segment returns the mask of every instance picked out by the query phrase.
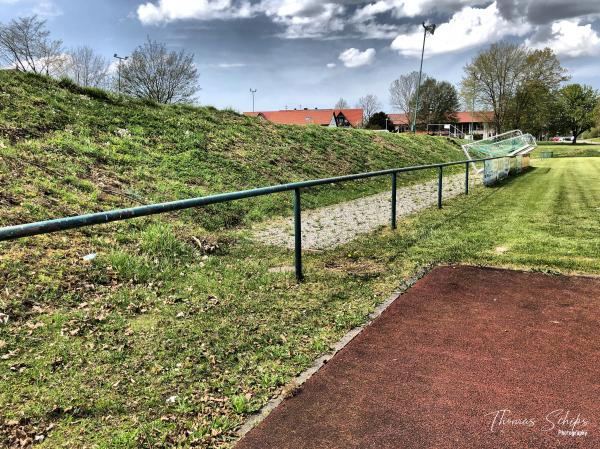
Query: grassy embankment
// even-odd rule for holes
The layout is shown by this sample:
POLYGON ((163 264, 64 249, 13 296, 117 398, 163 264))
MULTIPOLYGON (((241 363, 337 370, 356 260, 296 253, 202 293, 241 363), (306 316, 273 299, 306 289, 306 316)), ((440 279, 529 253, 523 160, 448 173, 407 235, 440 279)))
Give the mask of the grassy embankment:
MULTIPOLYGON (((0 224, 42 219, 56 215, 72 214, 130 204, 146 203, 204 195, 280 183, 409 165, 463 158, 459 145, 442 138, 419 137, 315 127, 277 126, 231 112, 184 106, 166 107, 125 98, 119 98, 94 89, 81 90, 67 82, 64 86, 48 79, 0 71, 0 137, 2 144, 2 173, 20 171, 24 176, 8 179, 3 192, 10 204, 19 202, 22 195, 26 200, 23 207, 12 208, 9 216, 4 215, 0 224), (40 192, 50 199, 44 202, 26 201, 40 192)), ((289 211, 289 204, 276 197, 269 197, 198 211, 192 217, 208 229, 219 229, 289 211)), ((327 204, 386 189, 389 179, 311 190, 304 198, 304 207, 327 204)), ((435 175, 423 172, 401 177, 401 182, 411 182, 435 175)))
MULTIPOLYGON (((104 448, 196 446, 213 447, 230 444, 240 423, 351 328, 363 322, 370 311, 418 268, 436 263, 461 262, 567 272, 600 273, 600 226, 598 219, 600 158, 537 161, 535 170, 492 189, 476 188, 471 196, 451 200, 442 211, 432 209, 399 222, 399 231, 381 230, 335 250, 305 254, 307 281, 297 286, 291 274, 271 269, 291 265, 291 252, 250 242, 244 227, 222 230, 220 213, 230 212, 228 225, 288 211, 289 195, 224 208, 170 215, 0 244, 0 312, 6 323, 0 325, 0 445, 36 435, 44 437, 39 447, 99 447, 104 448), (89 252, 99 254, 91 264, 81 259, 89 252)), ((19 140, 0 149, 2 224, 216 191, 373 168, 401 160, 411 163, 429 156, 427 146, 436 139, 372 135, 361 132, 277 127, 230 114, 203 109, 165 108, 113 99, 114 104, 78 97, 42 79, 23 80, 0 73, 3 133, 21 134, 19 140), (51 107, 61 119, 26 130, 19 124, 45 121, 51 107), (21 120, 4 106, 27 98, 21 120), (278 156, 273 165, 262 160, 271 156, 270 147, 278 156)), ((313 206, 351 197, 355 191, 333 189, 335 197, 322 188, 311 199, 313 206)), ((439 158, 448 158, 451 147, 440 151, 439 158)), ((357 187, 359 192, 383 186, 357 187)))

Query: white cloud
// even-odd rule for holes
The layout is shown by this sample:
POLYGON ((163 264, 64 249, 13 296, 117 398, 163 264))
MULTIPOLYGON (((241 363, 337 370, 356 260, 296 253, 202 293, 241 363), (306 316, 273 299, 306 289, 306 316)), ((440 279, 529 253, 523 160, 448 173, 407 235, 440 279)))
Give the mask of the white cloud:
POLYGON ((33 9, 33 13, 45 18, 55 17, 63 15, 63 11, 53 2, 49 0, 41 0, 35 5, 33 9))
POLYGON ((359 21, 373 18, 378 15, 391 11, 394 16, 398 18, 403 17, 414 17, 435 12, 451 12, 462 6, 476 6, 488 4, 490 0, 378 0, 378 1, 370 3, 358 9, 354 16, 354 20, 359 21))
POLYGON ((542 49, 548 47, 552 49, 557 55, 562 56, 576 57, 585 56, 592 56, 600 54, 600 37, 590 24, 584 25, 580 25, 578 20, 561 20, 554 22, 551 26, 551 35, 545 39, 538 41, 531 39, 526 39, 525 44, 533 48, 542 49))
POLYGON ((45 19, 63 15, 63 11, 51 0, 0 0, 0 5, 21 5, 21 13, 35 14, 45 19))
POLYGON ((344 63, 345 67, 354 68, 372 64, 374 62, 376 54, 376 49, 370 48, 362 52, 355 48, 349 48, 341 53, 339 56, 339 60, 340 60, 344 63))
POLYGON ((262 0, 252 3, 248 0, 154 0, 138 6, 137 17, 145 25, 150 25, 190 19, 203 20, 222 20, 254 17, 261 14, 269 18, 275 23, 283 26, 285 30, 281 36, 287 38, 310 38, 321 37, 343 30, 345 25, 343 18, 346 9, 339 1, 303 0, 262 0))
POLYGON ((327 68, 332 69, 337 67, 337 64, 333 63, 329 63, 325 66, 327 66, 327 68))
POLYGON ((359 21, 370 19, 379 14, 389 11, 394 8, 393 2, 381 0, 374 3, 370 3, 361 8, 357 10, 354 16, 354 20, 359 21))
MULTIPOLYGON (((435 35, 427 37, 426 55, 433 55, 469 49, 494 42, 508 36, 523 36, 531 31, 531 26, 524 21, 514 22, 509 22, 500 15, 495 2, 484 8, 466 7, 454 14, 448 22, 440 25, 436 30, 435 35)), ((409 56, 420 56, 422 47, 423 35, 422 27, 418 27, 414 32, 397 36, 392 43, 391 47, 402 55, 409 56)))
MULTIPOLYGON (((419 57, 422 45, 423 29, 412 20, 405 19, 426 16, 448 16, 449 20, 439 25, 434 36, 427 36, 426 56, 466 50, 483 46, 507 37, 529 37, 525 43, 536 48, 546 46, 552 47, 557 54, 575 57, 600 54, 600 35, 589 25, 580 25, 582 19, 562 19, 550 25, 532 25, 533 19, 522 11, 537 8, 536 17, 540 15, 541 4, 547 1, 553 12, 568 17, 594 9, 594 0, 567 0, 495 0, 437 0, 144 0, 137 9, 137 16, 143 25, 154 25, 180 20, 228 20, 258 17, 267 18, 282 28, 279 37, 288 39, 311 38, 328 39, 346 37, 367 39, 392 40, 391 48, 406 56, 419 57), (507 14, 514 9, 523 13, 507 14)), ((343 61, 348 68, 372 63, 376 52, 360 52, 355 49, 356 54, 347 55, 349 62, 343 61)), ((53 15, 52 0, 36 0, 41 11, 46 10, 46 16, 53 15)), ((0 0, 0 4, 14 3, 25 0, 0 0)), ((594 19, 588 15, 587 24, 594 19)), ((240 67, 235 65, 220 68, 240 67)))
POLYGON ((356 23, 353 25, 359 35, 363 39, 369 39, 390 40, 398 36, 399 30, 400 30, 406 27, 391 24, 379 23, 372 21, 361 23, 356 23))
POLYGON ((253 7, 248 1, 244 1, 238 4, 233 4, 232 0, 197 0, 193 1, 185 0, 158 0, 158 3, 150 2, 140 5, 137 10, 137 15, 142 24, 148 25, 187 19, 209 20, 220 19, 247 18, 253 16, 253 7))
POLYGON ((321 37, 339 32, 343 30, 345 26, 345 21, 343 17, 346 10, 344 6, 335 1, 307 0, 263 0, 258 4, 257 8, 276 23, 285 26, 285 31, 282 36, 289 39, 302 38, 310 38, 321 37))
POLYGON ((240 68, 246 67, 246 64, 242 63, 220 63, 209 66, 211 67, 223 69, 227 69, 240 68))

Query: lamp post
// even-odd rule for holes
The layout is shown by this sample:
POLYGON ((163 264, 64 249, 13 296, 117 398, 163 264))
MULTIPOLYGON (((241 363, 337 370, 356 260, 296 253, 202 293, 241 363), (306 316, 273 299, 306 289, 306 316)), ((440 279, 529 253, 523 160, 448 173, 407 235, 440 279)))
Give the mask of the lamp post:
POLYGON ((129 58, 129 56, 126 56, 122 57, 115 53, 114 56, 114 58, 118 59, 118 89, 120 94, 121 92, 121 65, 122 61, 127 61, 129 58))
POLYGON ((427 133, 429 133, 429 126, 431 126, 431 118, 433 111, 433 107, 430 105, 428 109, 428 117, 427 122, 428 120, 427 129, 427 133))
POLYGON ((425 44, 427 33, 434 35, 437 25, 433 24, 427 25, 423 21, 424 34, 422 52, 419 75, 418 83, 417 88, 415 109, 413 115, 412 132, 416 134, 416 122, 419 105, 419 99, 422 74, 423 63, 425 44))
POLYGON ((385 121, 386 123, 386 131, 388 131, 388 125, 389 117, 386 117, 385 121))
POLYGON ((252 96, 252 112, 255 112, 255 95, 257 91, 257 89, 252 89, 251 87, 250 92, 252 96))

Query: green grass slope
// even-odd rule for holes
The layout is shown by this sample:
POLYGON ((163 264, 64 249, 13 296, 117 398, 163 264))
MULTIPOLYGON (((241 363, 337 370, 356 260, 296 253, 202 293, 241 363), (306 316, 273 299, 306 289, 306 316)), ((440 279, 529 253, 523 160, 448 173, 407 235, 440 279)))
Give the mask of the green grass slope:
MULTIPOLYGON (((294 181, 402 166, 445 161, 463 158, 458 146, 445 139, 422 136, 418 137, 316 127, 277 126, 231 112, 186 106, 164 106, 113 95, 94 89, 82 89, 70 83, 9 71, 0 71, 0 181, 2 185, 1 204, 11 206, 9 213, 0 217, 0 224, 31 221, 128 205, 170 200, 294 181)), ((240 202, 196 212, 194 219, 213 229, 287 211, 290 205, 273 196, 251 202, 240 202)), ((389 181, 385 180, 312 191, 305 199, 306 207, 325 204, 379 190, 389 181)), ((403 181, 418 179, 432 174, 421 173, 403 177, 403 181)))

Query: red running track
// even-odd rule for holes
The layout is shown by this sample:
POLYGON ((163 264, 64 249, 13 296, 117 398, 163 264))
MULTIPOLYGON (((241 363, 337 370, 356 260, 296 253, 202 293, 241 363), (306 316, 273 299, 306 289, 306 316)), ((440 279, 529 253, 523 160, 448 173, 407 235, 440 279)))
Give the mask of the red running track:
POLYGON ((499 448, 600 448, 600 280, 468 267, 443 267, 434 270, 393 303, 387 310, 310 379, 294 397, 286 400, 237 444, 236 449, 349 448, 499 448))

